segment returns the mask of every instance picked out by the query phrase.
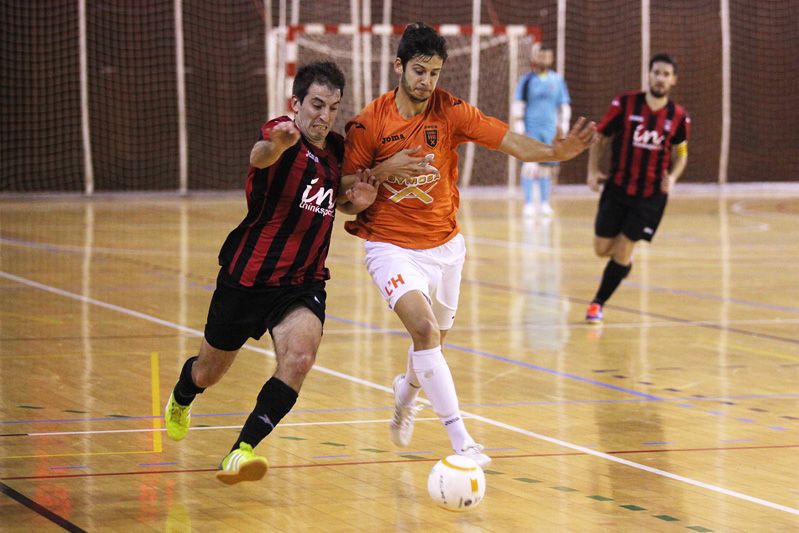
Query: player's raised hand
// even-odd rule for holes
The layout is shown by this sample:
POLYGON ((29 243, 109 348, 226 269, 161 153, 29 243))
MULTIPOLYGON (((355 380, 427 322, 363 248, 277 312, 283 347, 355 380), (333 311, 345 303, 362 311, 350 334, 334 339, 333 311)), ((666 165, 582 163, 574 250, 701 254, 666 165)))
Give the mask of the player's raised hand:
POLYGON ((370 206, 375 200, 377 196, 377 192, 380 182, 370 169, 356 171, 357 179, 346 192, 346 199, 356 211, 360 211, 370 206))
POLYGON ((571 159, 578 155, 589 147, 596 141, 597 136, 596 123, 589 121, 584 117, 580 117, 575 123, 569 132, 567 136, 561 139, 556 139, 553 144, 555 158, 559 161, 563 161, 571 159))
POLYGON ((406 178, 425 174, 438 173, 438 169, 431 163, 434 157, 432 153, 422 156, 414 156, 421 149, 421 145, 413 148, 408 148, 401 150, 372 169, 374 174, 381 183, 391 176, 406 178))
POLYGON ((300 132, 294 122, 288 121, 277 124, 271 131, 270 138, 276 150, 284 151, 295 144, 300 139, 300 132))

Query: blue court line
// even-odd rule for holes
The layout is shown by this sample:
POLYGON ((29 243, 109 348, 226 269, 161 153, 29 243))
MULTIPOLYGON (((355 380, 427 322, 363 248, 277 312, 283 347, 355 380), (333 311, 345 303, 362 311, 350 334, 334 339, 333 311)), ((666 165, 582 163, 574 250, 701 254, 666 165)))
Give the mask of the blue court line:
POLYGON ((488 358, 554 375, 571 379, 580 382, 614 390, 628 394, 644 398, 649 400, 660 401, 666 399, 661 397, 610 384, 590 379, 580 376, 551 369, 530 363, 502 356, 449 343, 444 343, 444 347, 457 349, 464 352, 482 356, 488 358))
MULTIPOLYGON (((547 373, 584 383, 614 390, 624 393, 656 401, 662 400, 663 398, 649 394, 618 386, 605 383, 580 376, 563 372, 488 352, 473 349, 450 343, 445 343, 441 346, 444 348, 456 349, 463 352, 488 358, 514 365, 524 367, 529 369, 547 373)), ((339 322, 368 329, 377 330, 382 330, 384 329, 354 320, 326 315, 326 317, 339 322)), ((386 333, 397 336, 410 337, 407 333, 403 331, 389 331, 386 333)))
POLYGON ((755 302, 738 298, 730 298, 709 294, 702 293, 686 289, 680 289, 641 284, 633 281, 623 281, 625 285, 650 292, 692 297, 696 299, 741 305, 790 313, 799 313, 799 307, 778 305, 759 302, 755 302))
MULTIPOLYGON (((799 339, 769 334, 735 327, 723 326, 715 324, 698 322, 695 320, 685 319, 654 312, 647 312, 615 304, 606 304, 605 308, 629 313, 638 316, 644 316, 661 320, 686 324, 695 324, 696 327, 728 332, 749 336, 794 344, 799 344, 799 339)), ((471 283, 508 292, 519 293, 550 298, 584 305, 590 303, 587 299, 548 293, 494 283, 464 279, 462 283, 471 283)))

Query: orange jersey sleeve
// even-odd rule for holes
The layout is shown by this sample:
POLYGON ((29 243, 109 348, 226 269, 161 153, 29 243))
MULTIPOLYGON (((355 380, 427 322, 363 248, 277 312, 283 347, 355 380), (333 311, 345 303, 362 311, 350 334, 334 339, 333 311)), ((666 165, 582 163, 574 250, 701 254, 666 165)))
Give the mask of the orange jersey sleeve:
POLYGON ((409 178, 389 177, 379 188, 377 198, 373 205, 357 215, 356 219, 345 224, 346 231, 365 239, 391 243, 405 248, 424 249, 436 247, 453 238, 459 231, 456 217, 459 204, 457 147, 466 142, 475 142, 491 149, 497 149, 508 130, 508 124, 498 119, 485 115, 475 107, 441 89, 435 89, 423 114, 406 119, 399 114, 394 101, 395 91, 389 92, 377 98, 346 126, 346 139, 343 174, 351 174, 359 169, 370 168, 405 148, 421 147, 416 156, 434 154, 432 165, 438 169, 438 173, 409 178))

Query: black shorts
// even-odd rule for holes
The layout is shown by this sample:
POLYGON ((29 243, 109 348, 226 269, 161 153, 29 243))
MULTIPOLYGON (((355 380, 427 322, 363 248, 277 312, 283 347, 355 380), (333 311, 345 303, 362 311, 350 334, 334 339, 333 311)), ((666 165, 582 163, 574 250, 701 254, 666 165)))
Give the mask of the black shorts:
POLYGON ((204 335, 207 342, 217 349, 229 351, 238 350, 249 338, 260 339, 264 332, 277 326, 289 310, 300 306, 305 307, 312 311, 324 325, 326 304, 325 281, 319 281, 302 285, 282 287, 260 287, 255 289, 233 285, 222 280, 221 272, 210 304, 204 335))
POLYGON ((666 207, 668 196, 664 194, 658 194, 648 198, 638 198, 630 197, 618 189, 606 185, 601 195, 595 221, 595 235, 601 237, 612 238, 622 233, 632 241, 644 240, 651 241, 656 232, 666 207))

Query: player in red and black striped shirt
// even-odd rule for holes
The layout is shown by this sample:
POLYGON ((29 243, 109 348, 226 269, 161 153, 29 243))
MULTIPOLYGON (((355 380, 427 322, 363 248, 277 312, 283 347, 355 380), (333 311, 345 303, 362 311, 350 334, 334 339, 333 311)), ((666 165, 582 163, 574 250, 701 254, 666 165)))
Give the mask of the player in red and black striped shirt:
POLYGON ((259 339, 268 329, 274 343, 277 365, 274 375, 263 385, 255 405, 230 453, 224 459, 217 477, 226 484, 262 478, 267 469, 267 460, 252 451, 293 407, 305 377, 314 363, 322 335, 326 301, 325 282, 330 276, 325 264, 336 208, 354 214, 368 207, 376 198, 378 177, 393 174, 409 176, 428 171, 422 157, 412 157, 408 150, 368 172, 341 177, 344 137, 332 131, 345 83, 344 76, 335 64, 327 62, 303 66, 296 75, 291 102, 295 118, 279 117, 264 124, 250 155, 250 168, 246 186, 248 213, 240 225, 229 234, 219 254, 221 268, 211 303, 199 355, 186 360, 164 414, 169 438, 183 440, 189 429, 191 404, 197 394, 219 381, 230 367, 239 350, 249 338, 259 339))
POLYGON ((628 92, 614 98, 609 110, 597 127, 602 136, 590 149, 587 181, 592 190, 598 190, 600 183, 604 183, 595 222, 594 250, 599 257, 609 257, 598 291, 586 312, 586 321, 600 324, 603 318, 603 306, 630 271, 635 243, 639 240, 651 241, 661 220, 670 190, 684 170, 687 162, 687 145, 690 134, 690 119, 682 107, 668 97, 677 80, 677 66, 673 58, 666 54, 657 54, 650 60, 649 89, 645 92, 628 92), (610 173, 606 175, 600 171, 600 157, 612 138, 610 173))

